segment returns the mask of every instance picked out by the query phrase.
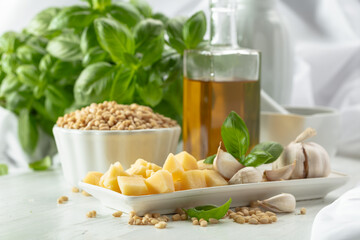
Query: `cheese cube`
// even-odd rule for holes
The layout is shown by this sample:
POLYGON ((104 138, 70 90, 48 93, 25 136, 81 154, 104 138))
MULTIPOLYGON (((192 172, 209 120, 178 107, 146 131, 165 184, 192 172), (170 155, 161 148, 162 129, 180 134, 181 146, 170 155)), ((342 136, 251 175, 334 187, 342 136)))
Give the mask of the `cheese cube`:
POLYGON ((167 158, 163 166, 163 169, 169 171, 172 175, 174 181, 175 181, 181 178, 182 174, 183 174, 184 170, 182 166, 179 161, 176 160, 174 155, 171 153, 170 153, 167 158))
POLYGON ((203 170, 188 170, 190 171, 185 171, 182 177, 181 182, 181 187, 183 190, 200 188, 204 188, 207 186, 206 183, 205 175, 203 170))
POLYGON ((153 163, 148 162, 142 159, 138 159, 134 164, 132 164, 130 168, 126 170, 127 173, 131 175, 140 175, 144 177, 146 177, 146 170, 150 170, 157 171, 161 169, 161 167, 153 163))
POLYGON ((99 185, 108 189, 118 192, 120 192, 119 185, 118 187, 117 177, 120 176, 129 176, 129 174, 124 171, 123 168, 119 162, 115 162, 117 163, 111 165, 108 171, 100 178, 99 185))
POLYGON ((148 187, 150 193, 165 193, 174 192, 175 190, 174 188, 174 184, 172 176, 168 171, 164 170, 160 170, 156 172, 151 176, 145 180, 146 184, 148 187))
POLYGON ((219 186, 228 185, 228 183, 217 171, 213 170, 201 170, 204 171, 207 187, 219 186))
POLYGON ((182 180, 177 180, 179 181, 174 181, 174 187, 175 191, 179 191, 182 190, 181 181, 182 180))
POLYGON ((182 152, 175 155, 176 160, 180 163, 185 171, 196 169, 198 169, 197 160, 191 155, 185 151, 182 152))
POLYGON ((148 178, 154 174, 156 172, 153 170, 146 170, 146 178, 148 178))
POLYGON ((149 193, 148 189, 145 183, 145 179, 141 177, 123 176, 119 176, 118 178, 117 176, 117 181, 122 194, 126 195, 137 196, 141 195, 145 195, 149 193))
POLYGON ((100 172, 90 171, 90 173, 89 171, 83 180, 83 182, 94 185, 97 185, 98 187, 100 179, 103 175, 104 174, 100 172))
POLYGON ((213 164, 210 164, 204 163, 204 160, 199 160, 201 161, 197 161, 198 169, 204 170, 203 169, 213 170, 213 164))

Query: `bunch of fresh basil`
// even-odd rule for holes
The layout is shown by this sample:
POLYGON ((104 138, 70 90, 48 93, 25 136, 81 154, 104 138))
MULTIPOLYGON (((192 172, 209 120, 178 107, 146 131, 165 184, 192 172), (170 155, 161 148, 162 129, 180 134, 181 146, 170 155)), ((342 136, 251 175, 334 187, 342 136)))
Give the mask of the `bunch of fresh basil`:
MULTIPOLYGON (((283 148, 281 144, 274 142, 269 141, 261 143, 257 145, 247 154, 249 147, 250 143, 249 134, 246 124, 236 112, 232 111, 227 117, 224 122, 221 128, 221 134, 223 142, 228 153, 229 153, 241 163, 242 165, 255 167, 259 166, 263 164, 268 164, 274 162, 282 154, 283 148)), ((205 159, 204 163, 212 164, 216 156, 217 155, 212 155, 205 159)))
POLYGON ((69 111, 94 103, 110 100, 125 104, 134 103, 151 106, 155 111, 177 120, 181 125, 182 119, 182 56, 184 50, 196 48, 203 40, 206 30, 206 19, 203 12, 198 12, 189 18, 178 17, 171 19, 160 13, 153 13, 151 7, 142 0, 135 0, 113 3, 109 0, 87 0, 87 6, 82 5, 59 8, 53 7, 44 10, 34 17, 27 28, 20 33, 8 32, 0 36, 0 105, 14 112, 19 117, 19 137, 22 147, 27 153, 32 154, 37 146, 40 128, 48 134, 52 136, 52 128, 58 117, 69 111))

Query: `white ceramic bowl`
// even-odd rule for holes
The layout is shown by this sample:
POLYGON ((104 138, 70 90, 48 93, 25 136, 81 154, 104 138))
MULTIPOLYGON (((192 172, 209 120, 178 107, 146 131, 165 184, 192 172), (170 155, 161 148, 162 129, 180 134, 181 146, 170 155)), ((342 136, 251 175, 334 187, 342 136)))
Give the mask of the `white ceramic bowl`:
POLYGON ((125 169, 127 168, 139 158, 141 158, 159 165, 163 164, 167 156, 171 152, 175 152, 179 138, 181 130, 179 126, 171 128, 136 130, 131 131, 127 130, 111 130, 107 131, 99 130, 81 130, 67 129, 54 126, 53 131, 60 158, 65 179, 71 184, 75 186, 84 178, 88 171, 97 171, 104 172, 109 168, 110 164, 119 161, 125 169))
POLYGON ((317 135, 309 139, 308 141, 316 142, 325 148, 331 157, 335 156, 337 144, 340 134, 340 115, 338 111, 334 109, 326 107, 285 107, 290 113, 288 115, 270 112, 261 112, 260 131, 260 141, 275 141, 285 146, 295 139, 302 131, 309 127, 313 128, 317 131, 317 135))

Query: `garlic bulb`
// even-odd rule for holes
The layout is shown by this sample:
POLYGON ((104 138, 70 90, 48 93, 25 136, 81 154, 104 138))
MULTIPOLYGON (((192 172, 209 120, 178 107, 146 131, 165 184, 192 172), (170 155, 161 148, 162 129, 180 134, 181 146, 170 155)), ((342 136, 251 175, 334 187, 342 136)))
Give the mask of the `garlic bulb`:
POLYGON ((228 179, 232 178, 234 174, 242 168, 244 168, 244 166, 229 153, 222 150, 220 145, 216 156, 214 160, 213 165, 214 169, 220 173, 224 178, 228 179))
POLYGON ((313 128, 308 128, 303 132, 292 142, 286 147, 285 147, 283 152, 279 159, 274 162, 272 166, 272 170, 280 169, 295 162, 295 168, 292 173, 290 178, 293 179, 307 178, 326 177, 330 174, 330 161, 329 156, 325 149, 321 146, 313 142, 305 142, 303 141, 317 134, 313 128))
POLYGON ((261 182, 262 180, 262 174, 257 168, 251 167, 246 167, 241 169, 236 173, 233 176, 229 181, 229 184, 237 184, 254 183, 261 182))
POLYGON ((258 201, 257 200, 256 205, 268 210, 275 212, 292 212, 295 210, 296 206, 296 201, 295 197, 291 194, 286 193, 282 193, 282 194, 277 195, 268 199, 266 199, 262 201, 258 201))
POLYGON ((269 170, 265 170, 264 173, 264 177, 269 181, 278 181, 291 179, 290 178, 294 170, 296 165, 296 161, 295 161, 291 164, 277 169, 269 170))

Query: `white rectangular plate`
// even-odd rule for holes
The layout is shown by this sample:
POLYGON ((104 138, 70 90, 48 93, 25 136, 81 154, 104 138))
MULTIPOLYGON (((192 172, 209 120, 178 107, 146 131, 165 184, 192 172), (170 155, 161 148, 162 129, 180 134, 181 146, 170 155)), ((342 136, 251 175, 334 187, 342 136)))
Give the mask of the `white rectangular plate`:
POLYGON ((248 205, 250 201, 257 200, 262 200, 281 193, 290 193, 294 195, 297 200, 304 200, 321 198, 325 197, 328 193, 338 188, 346 183, 348 179, 347 175, 337 172, 332 172, 329 177, 323 178, 314 178, 294 180, 278 181, 231 185, 197 189, 187 190, 170 193, 139 196, 127 196, 108 189, 81 182, 78 184, 81 188, 99 200, 104 205, 108 207, 128 213, 134 210, 138 215, 142 215, 148 212, 155 212, 163 214, 168 213, 173 213, 176 208, 188 208, 203 205, 213 204, 216 205, 223 205, 231 196, 232 200, 231 206, 241 206, 248 205))

